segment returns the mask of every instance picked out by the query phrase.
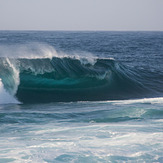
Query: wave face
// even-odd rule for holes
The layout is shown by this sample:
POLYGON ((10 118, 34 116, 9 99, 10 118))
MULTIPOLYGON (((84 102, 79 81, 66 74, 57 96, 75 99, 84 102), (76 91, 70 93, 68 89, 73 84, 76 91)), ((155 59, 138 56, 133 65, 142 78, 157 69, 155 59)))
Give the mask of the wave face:
MULTIPOLYGON (((146 97, 149 92, 157 94, 159 92, 153 89, 152 78, 147 74, 148 73, 144 74, 135 69, 134 70, 119 63, 112 59, 96 59, 94 63, 89 62, 86 58, 79 59, 67 57, 60 58, 56 57, 50 58, 52 59, 46 58, 28 59, 22 58, 16 59, 0 58, 1 66, 0 77, 2 80, 4 87, 10 94, 15 95, 18 100, 24 103, 54 102, 82 101, 89 101, 112 100, 122 99, 141 98, 146 97), (149 83, 149 78, 151 78, 151 82, 149 83)), ((151 73, 148 74, 153 75, 151 73)))

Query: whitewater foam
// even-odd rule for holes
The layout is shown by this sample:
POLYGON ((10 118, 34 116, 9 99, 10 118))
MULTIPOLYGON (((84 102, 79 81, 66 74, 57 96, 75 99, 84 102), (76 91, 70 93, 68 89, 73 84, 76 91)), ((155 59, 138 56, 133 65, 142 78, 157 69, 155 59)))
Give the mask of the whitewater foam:
POLYGON ((11 69, 12 69, 13 73, 13 81, 14 79, 13 89, 11 93, 13 95, 15 95, 17 91, 19 83, 20 83, 19 74, 19 70, 17 69, 16 68, 13 63, 12 64, 8 58, 6 58, 6 61, 11 69))
POLYGON ((0 80, 0 104, 4 104, 15 103, 19 103, 17 100, 4 89, 1 79, 0 80))
POLYGON ((156 104, 163 104, 163 97, 159 97, 157 98, 147 98, 139 99, 125 100, 120 100, 108 101, 106 102, 110 102, 116 105, 127 104, 142 103, 146 104, 144 103, 156 104))

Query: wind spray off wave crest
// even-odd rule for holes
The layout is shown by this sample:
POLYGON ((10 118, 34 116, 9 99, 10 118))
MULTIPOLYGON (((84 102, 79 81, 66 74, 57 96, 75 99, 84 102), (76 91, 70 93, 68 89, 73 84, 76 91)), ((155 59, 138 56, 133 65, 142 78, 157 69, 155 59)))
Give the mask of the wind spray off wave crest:
POLYGON ((86 64, 88 63, 93 64, 96 62, 97 57, 96 57, 90 53, 86 52, 76 52, 66 53, 62 51, 55 51, 57 50, 53 47, 44 43, 31 42, 31 43, 22 44, 16 45, 10 45, 4 46, 6 45, 0 45, 0 57, 7 58, 19 59, 23 58, 30 59, 36 59, 47 58, 52 59, 53 57, 62 58, 66 57, 69 58, 75 58, 79 60, 80 60, 81 63, 86 64))
POLYGON ((39 58, 52 58, 54 56, 58 57, 58 54, 54 48, 53 47, 46 44, 39 43, 33 42, 29 43, 23 44, 10 45, 4 46, 6 45, 0 45, 0 57, 15 58, 15 59, 22 58, 34 59, 39 58))

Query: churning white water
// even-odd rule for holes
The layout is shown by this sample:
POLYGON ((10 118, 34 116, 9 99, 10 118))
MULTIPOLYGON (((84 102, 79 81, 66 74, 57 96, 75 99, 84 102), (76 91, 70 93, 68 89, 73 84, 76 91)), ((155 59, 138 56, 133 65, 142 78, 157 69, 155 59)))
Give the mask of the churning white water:
POLYGON ((18 103, 18 101, 4 89, 3 84, 1 78, 0 80, 0 104, 16 103, 18 103))

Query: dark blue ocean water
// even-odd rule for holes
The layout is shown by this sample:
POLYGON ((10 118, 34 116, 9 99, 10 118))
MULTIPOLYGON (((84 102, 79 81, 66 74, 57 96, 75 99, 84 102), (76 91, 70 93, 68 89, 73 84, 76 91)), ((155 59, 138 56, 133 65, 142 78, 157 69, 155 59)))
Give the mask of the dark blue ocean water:
POLYGON ((0 31, 0 139, 0 162, 82 162, 163 162, 163 97, 163 32, 87 32, 41 31, 0 31))

